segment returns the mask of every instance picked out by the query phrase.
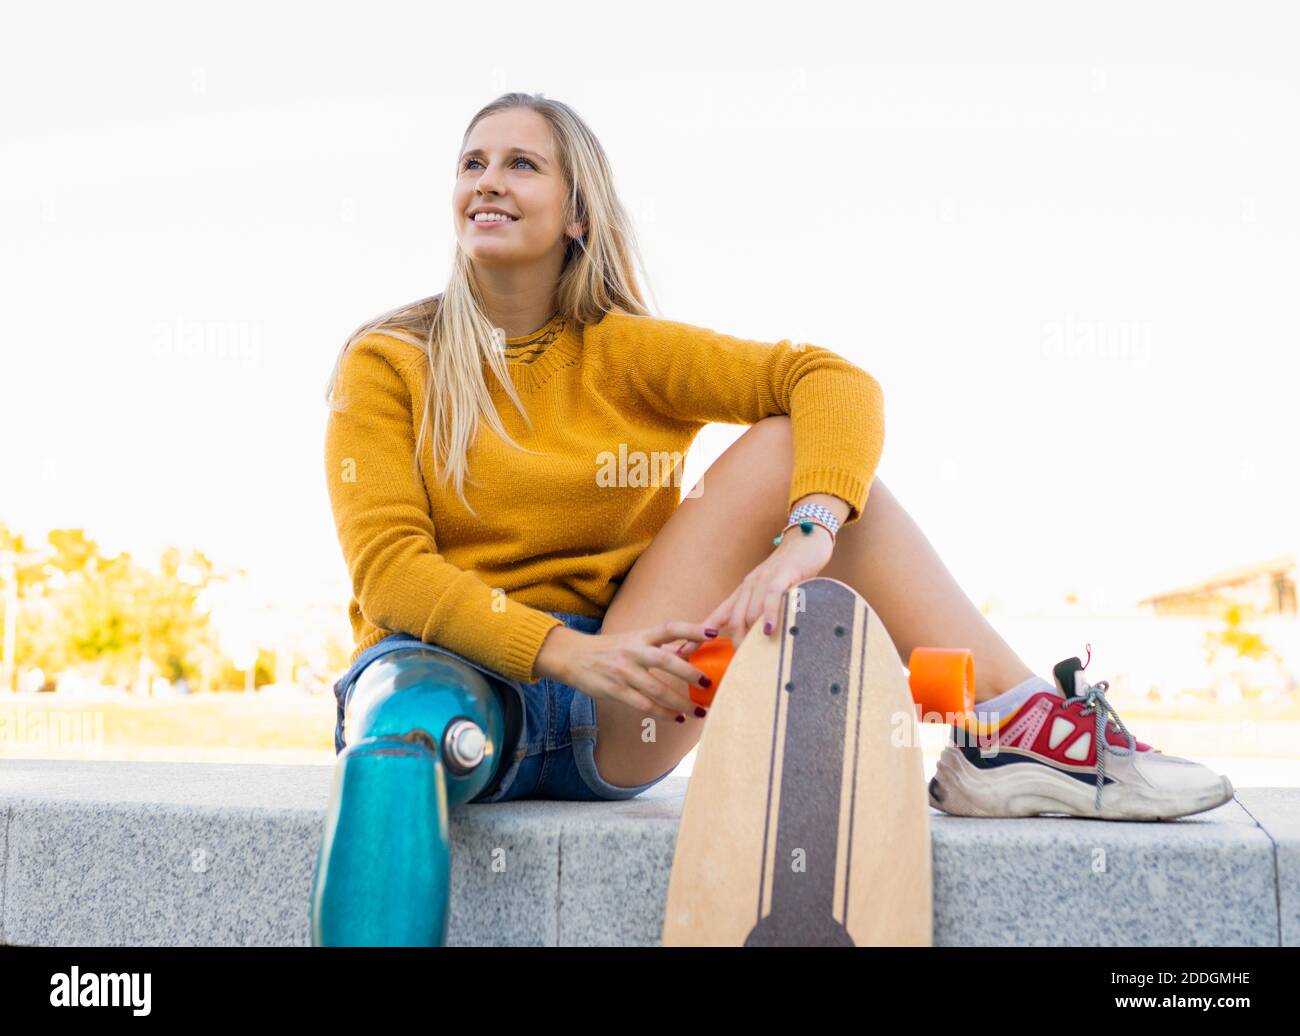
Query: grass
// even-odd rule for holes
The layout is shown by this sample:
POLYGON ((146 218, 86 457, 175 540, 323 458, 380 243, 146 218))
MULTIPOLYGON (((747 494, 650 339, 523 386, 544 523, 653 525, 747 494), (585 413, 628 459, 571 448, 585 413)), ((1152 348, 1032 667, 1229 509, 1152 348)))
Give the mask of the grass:
POLYGON ((337 709, 332 694, 311 698, 266 698, 235 693, 212 693, 169 699, 60 700, 51 695, 12 695, 8 701, 0 700, 0 758, 142 758, 167 759, 329 762, 334 759, 333 736, 337 709))
MULTIPOLYGON (((336 706, 332 695, 279 697, 230 693, 212 693, 162 699, 81 699, 29 694, 0 696, 0 758, 174 759, 199 762, 233 761, 331 764, 335 757, 333 742, 336 706)), ((1264 705, 1250 700, 1224 707, 1205 700, 1171 709, 1157 705, 1116 704, 1119 714, 1135 735, 1172 754, 1229 752, 1236 755, 1266 757, 1297 756, 1297 738, 1291 734, 1300 720, 1300 704, 1293 702, 1264 705)))

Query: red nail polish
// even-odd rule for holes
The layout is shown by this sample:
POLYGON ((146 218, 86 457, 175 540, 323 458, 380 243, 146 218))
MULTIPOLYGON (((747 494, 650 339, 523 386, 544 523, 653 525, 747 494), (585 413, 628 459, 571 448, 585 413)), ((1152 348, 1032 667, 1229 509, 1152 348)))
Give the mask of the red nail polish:
POLYGON ((714 637, 718 636, 718 630, 711 628, 706 628, 705 631, 706 636, 710 637, 714 637))
POLYGON ((772 631, 772 624, 765 622, 764 627, 764 635, 770 635, 772 631))
POLYGON ((694 712, 697 717, 703 718, 708 714, 704 708, 697 706, 694 711, 694 712))
POLYGON ((702 687, 707 688, 712 686, 712 682, 710 678, 706 676, 701 676, 699 680, 699 685, 702 687))
POLYGON ((675 721, 679 723, 685 723, 685 718, 684 714, 680 714, 675 717, 675 721))

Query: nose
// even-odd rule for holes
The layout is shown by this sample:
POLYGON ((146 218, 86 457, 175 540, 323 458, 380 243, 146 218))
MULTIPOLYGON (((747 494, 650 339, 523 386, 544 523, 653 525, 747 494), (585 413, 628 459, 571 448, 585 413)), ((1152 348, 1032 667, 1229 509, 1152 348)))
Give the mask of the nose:
POLYGON ((499 194, 499 185, 498 180, 499 172, 495 166, 490 166, 483 170, 476 184, 476 190, 480 193, 490 192, 495 194, 499 194))

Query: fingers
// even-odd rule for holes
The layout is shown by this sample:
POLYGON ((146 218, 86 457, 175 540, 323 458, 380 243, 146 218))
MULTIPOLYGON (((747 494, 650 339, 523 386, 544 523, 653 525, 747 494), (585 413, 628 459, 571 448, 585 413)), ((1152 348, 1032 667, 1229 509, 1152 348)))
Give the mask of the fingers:
MULTIPOLYGON (((689 686, 710 687, 711 683, 706 674, 688 662, 674 654, 663 649, 647 648, 642 663, 648 668, 656 668, 679 678, 689 686)), ((694 708, 694 702, 686 695, 684 708, 694 708)), ((674 691, 675 698, 682 698, 681 693, 674 691)))
POLYGON ((734 591, 712 611, 705 621, 706 626, 719 630, 721 634, 731 637, 731 618, 734 604, 740 588, 734 591))
POLYGON ((757 592, 757 585, 755 581, 747 581, 740 589, 736 607, 732 618, 736 628, 734 642, 738 646, 743 642, 757 615, 755 608, 754 598, 757 592))
POLYGON ((720 628, 720 624, 727 618, 730 610, 730 605, 735 594, 733 594, 715 608, 704 621, 706 625, 712 628, 720 628))
POLYGON ((694 704, 688 697, 677 692, 658 681, 646 670, 632 673, 628 678, 633 696, 645 701, 643 706, 637 703, 636 707, 647 713, 666 720, 674 721, 678 715, 693 712, 694 704))
POLYGON ((683 710, 670 710, 658 704, 644 694, 627 688, 625 693, 619 695, 617 699, 642 714, 649 715, 662 719, 675 721, 677 716, 683 714, 683 710))
POLYGON ((646 643, 657 646, 673 640, 681 640, 697 643, 710 639, 705 632, 706 628, 711 628, 709 623, 693 623, 681 621, 668 621, 648 631, 646 643))
POLYGON ((737 596, 737 590, 711 614, 709 622, 710 626, 720 630, 721 635, 726 636, 738 646, 741 640, 736 636, 736 630, 733 623, 733 611, 737 596))
POLYGON ((758 625, 766 637, 775 634, 780 620, 782 600, 787 590, 794 583, 779 571, 771 574, 763 581, 755 581, 748 594, 744 615, 746 635, 752 626, 758 625))
POLYGON ((697 683, 700 674, 693 666, 669 652, 662 649, 649 648, 637 660, 642 669, 633 673, 633 681, 635 688, 665 707, 673 710, 673 715, 694 710, 695 704, 688 695, 689 683, 697 683), (657 678, 651 669, 658 669, 678 676, 681 672, 673 666, 680 666, 688 675, 682 677, 688 685, 685 689, 657 678))
POLYGON ((710 620, 703 623, 680 623, 668 622, 650 632, 645 641, 651 645, 662 642, 661 637, 672 636, 680 630, 686 630, 688 635, 682 636, 678 635, 667 648, 679 657, 686 658, 700 644, 714 638, 709 636, 705 631, 714 627, 710 620))
POLYGON ((771 585, 762 599, 762 611, 761 620, 766 635, 776 634, 781 610, 782 599, 788 587, 783 590, 779 582, 771 585))

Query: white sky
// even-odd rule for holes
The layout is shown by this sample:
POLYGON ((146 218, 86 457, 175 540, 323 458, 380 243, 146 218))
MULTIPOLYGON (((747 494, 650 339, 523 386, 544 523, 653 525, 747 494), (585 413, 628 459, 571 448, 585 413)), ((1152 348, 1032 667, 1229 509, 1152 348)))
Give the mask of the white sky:
MULTIPOLYGON (((539 91, 573 105, 602 140, 637 226, 663 316, 766 341, 790 337, 832 348, 881 379, 887 406, 886 448, 880 472, 975 600, 1056 602, 1065 591, 1116 604, 1300 546, 1300 492, 1296 487, 1300 258, 1300 14, 1292 4, 703 4, 630 8, 595 4, 229 4, 199 9, 174 4, 8 3, 0 40, 0 318, 0 519, 39 539, 52 527, 83 526, 109 550, 197 546, 223 563, 241 564, 286 601, 346 597, 347 580, 328 505, 322 462, 325 382, 344 337, 373 314, 442 289, 450 253, 452 168, 464 127, 478 108, 508 88, 539 91), (212 343, 206 353, 168 347, 196 331, 212 343)), ((744 429, 719 425, 702 436, 686 470, 686 486, 744 429)))

